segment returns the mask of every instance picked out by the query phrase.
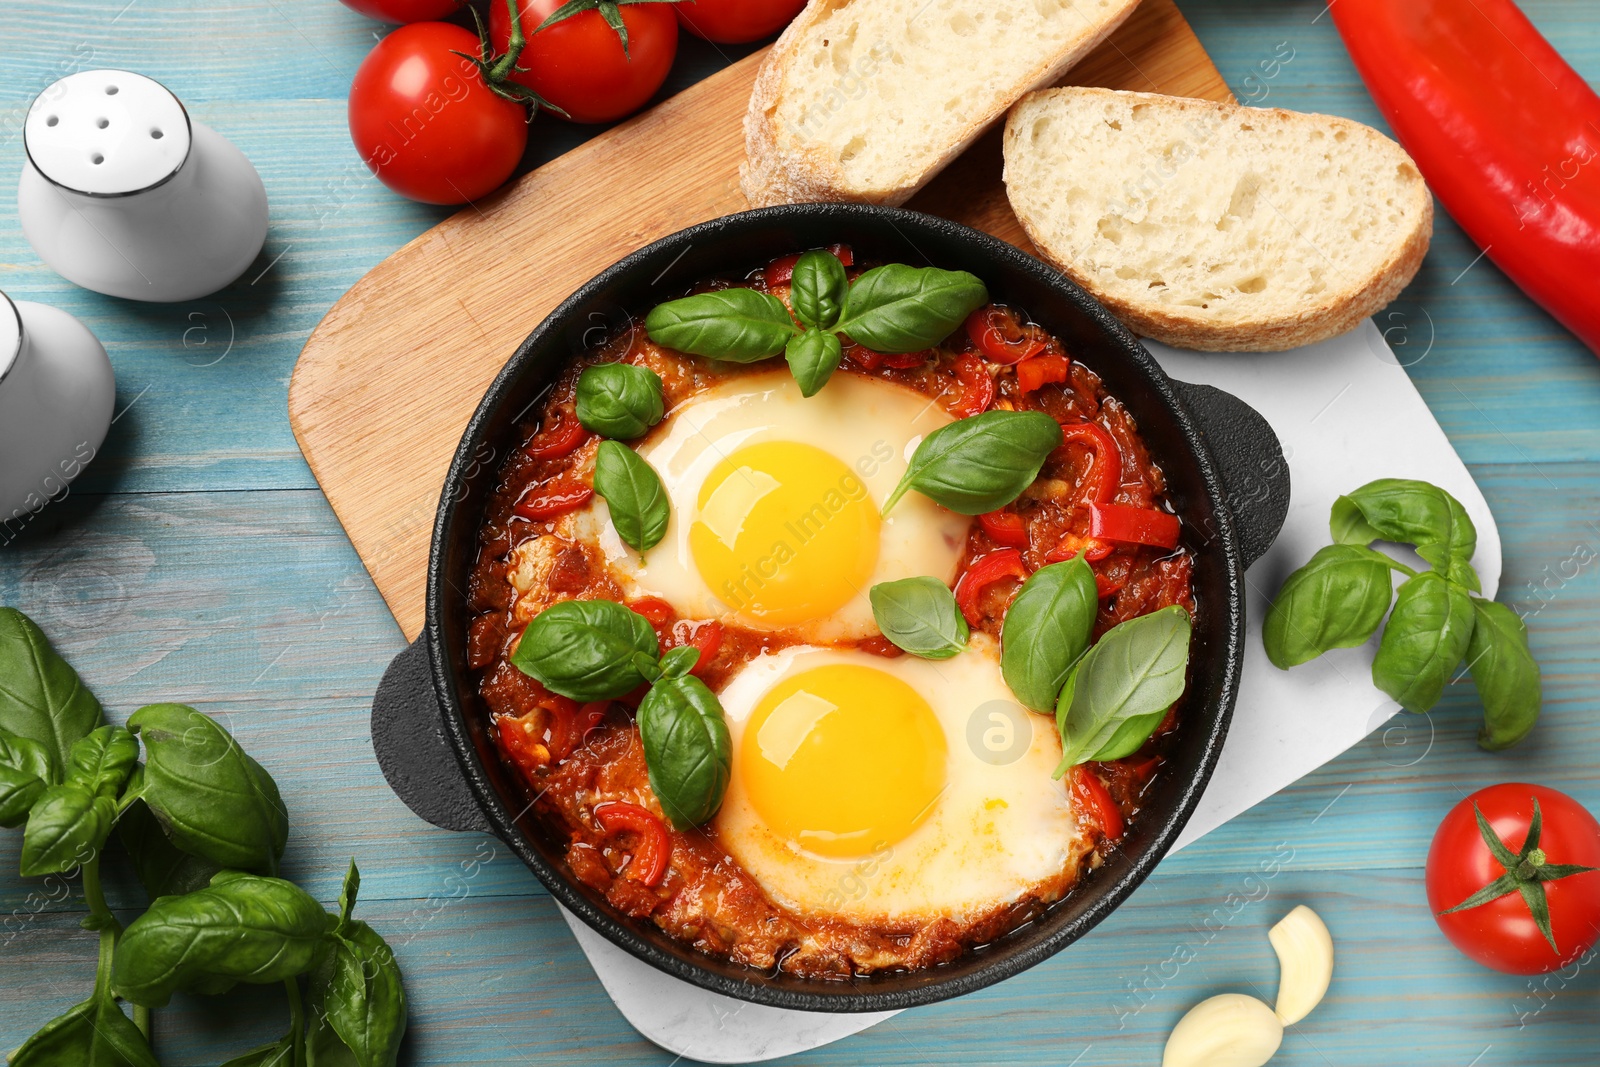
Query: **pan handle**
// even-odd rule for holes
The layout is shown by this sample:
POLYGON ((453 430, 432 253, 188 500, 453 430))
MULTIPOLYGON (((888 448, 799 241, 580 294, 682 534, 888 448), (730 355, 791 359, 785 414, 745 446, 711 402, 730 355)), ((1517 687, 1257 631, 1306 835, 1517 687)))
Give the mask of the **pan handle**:
POLYGON ((493 832, 467 782, 443 729, 443 714, 434 692, 428 654, 421 636, 395 657, 385 672, 374 698, 371 720, 371 737, 377 760, 391 788, 414 814, 446 830, 493 832))
POLYGON ((1243 562, 1247 568, 1268 551, 1279 534, 1288 512, 1291 492, 1289 467, 1278 438, 1268 421, 1249 405, 1231 394, 1207 385, 1173 381, 1173 387, 1206 441, 1223 485, 1228 507, 1238 532, 1243 562))

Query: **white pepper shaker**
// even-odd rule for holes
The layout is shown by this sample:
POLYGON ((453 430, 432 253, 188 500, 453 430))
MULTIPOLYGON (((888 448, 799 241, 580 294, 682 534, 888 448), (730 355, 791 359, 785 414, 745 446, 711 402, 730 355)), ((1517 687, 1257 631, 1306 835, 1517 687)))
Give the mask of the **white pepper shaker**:
POLYGON ((14 302, 0 292, 0 546, 14 537, 20 519, 62 496, 67 486, 98 453, 112 419, 115 389, 114 373, 104 348, 89 329, 72 315, 51 306, 25 301, 14 302))
POLYGON ((224 287, 245 272, 264 244, 269 216, 265 190, 255 168, 236 147, 205 125, 192 121, 175 94, 148 77, 117 69, 76 72, 53 83, 33 101, 24 124, 25 162, 18 191, 18 212, 26 238, 44 261, 66 279, 91 290, 128 299, 169 302, 197 299, 224 287))

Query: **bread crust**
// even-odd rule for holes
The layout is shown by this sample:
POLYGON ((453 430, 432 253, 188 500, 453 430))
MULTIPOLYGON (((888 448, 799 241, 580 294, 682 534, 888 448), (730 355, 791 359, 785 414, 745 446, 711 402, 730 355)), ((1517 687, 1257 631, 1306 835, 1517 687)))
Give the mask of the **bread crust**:
MULTIPOLYGON (((1171 346, 1200 351, 1281 351, 1317 343, 1348 332, 1392 302, 1414 278, 1430 245, 1435 207, 1430 191, 1419 181, 1419 203, 1410 204, 1406 213, 1416 222, 1394 246, 1379 268, 1367 277, 1321 295, 1317 301, 1288 313, 1225 321, 1206 309, 1127 299, 1101 285, 1097 277, 1074 264, 1069 250, 1051 247, 1041 229, 1042 223, 1012 199, 1012 208, 1039 256, 1087 291, 1135 333, 1171 346)), ((1007 171, 1018 148, 1019 128, 1032 109, 1057 94, 1109 94, 1189 112, 1207 112, 1227 116, 1245 113, 1265 117, 1323 120, 1330 125, 1362 129, 1391 144, 1403 159, 1411 160, 1404 150, 1377 131, 1342 117, 1257 108, 1146 93, 1071 88, 1030 93, 1010 109, 1004 136, 1007 171)))
POLYGON ((811 0, 778 39, 760 66, 744 122, 747 158, 740 168, 740 188, 752 207, 801 202, 848 201, 897 206, 905 202, 1004 115, 1014 101, 1029 91, 1055 82, 1125 20, 1140 0, 1115 0, 1097 23, 1087 24, 1061 51, 1028 69, 1013 82, 1014 92, 966 125, 957 139, 946 145, 929 168, 887 188, 852 188, 841 170, 819 143, 781 134, 776 117, 785 82, 795 67, 806 32, 826 17, 855 3, 885 3, 893 0, 811 0))

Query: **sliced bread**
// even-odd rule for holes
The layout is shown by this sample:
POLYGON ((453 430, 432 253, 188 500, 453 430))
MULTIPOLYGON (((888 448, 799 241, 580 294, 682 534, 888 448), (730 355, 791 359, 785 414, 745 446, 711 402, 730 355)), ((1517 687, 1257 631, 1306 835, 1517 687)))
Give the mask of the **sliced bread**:
POLYGON ((1139 0, 1015 0, 975 4, 968 0, 812 0, 778 40, 761 66, 746 118, 747 161, 741 170, 743 192, 754 206, 822 200, 901 204, 952 160, 1026 91, 1052 83, 1125 19, 1139 0))
POLYGON ((1105 89, 1066 88, 1031 93, 1011 109, 1004 135, 1005 183, 1012 208, 1042 256, 1095 296, 1137 333, 1174 346, 1217 351, 1278 351, 1319 341, 1347 331, 1392 301, 1416 273, 1430 242, 1433 201, 1417 168, 1401 146, 1369 127, 1342 118, 1105 89))

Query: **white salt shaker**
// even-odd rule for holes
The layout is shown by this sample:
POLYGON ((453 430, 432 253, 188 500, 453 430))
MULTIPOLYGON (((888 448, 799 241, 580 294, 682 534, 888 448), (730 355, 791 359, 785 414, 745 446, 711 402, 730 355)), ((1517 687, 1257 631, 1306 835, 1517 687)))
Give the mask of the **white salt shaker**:
POLYGON ((104 348, 89 329, 72 315, 50 306, 26 301, 14 302, 0 292, 0 546, 14 537, 18 521, 58 497, 98 452, 112 419, 115 388, 113 370, 104 348))
POLYGON ((258 255, 267 232, 268 205, 261 179, 245 155, 212 129, 191 120, 180 101, 158 81, 119 69, 77 72, 55 82, 33 101, 24 124, 25 163, 18 191, 18 211, 24 234, 43 260, 66 279, 86 288, 117 297, 166 302, 192 300, 218 290, 238 278, 258 255))

